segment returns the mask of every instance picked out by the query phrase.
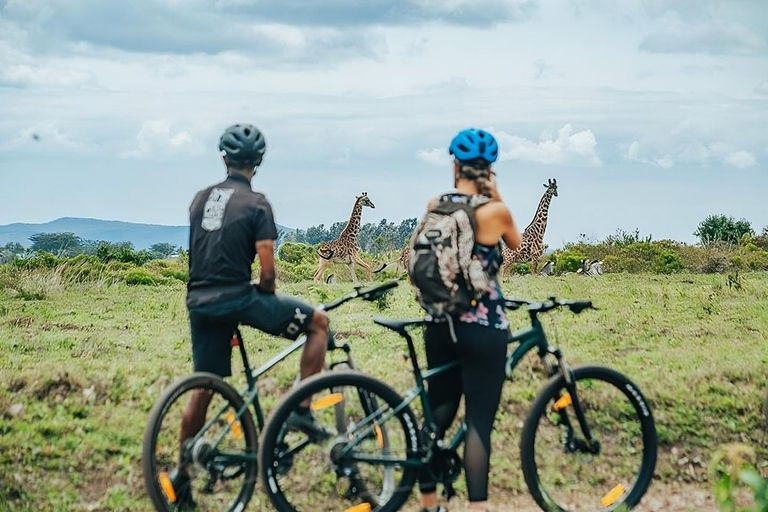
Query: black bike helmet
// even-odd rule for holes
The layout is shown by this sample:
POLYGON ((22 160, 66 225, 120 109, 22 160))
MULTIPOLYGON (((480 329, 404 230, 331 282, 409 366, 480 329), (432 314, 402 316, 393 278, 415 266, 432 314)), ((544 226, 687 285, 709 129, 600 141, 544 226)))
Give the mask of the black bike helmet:
POLYGON ((234 164, 241 164, 259 166, 266 151, 266 143, 263 134, 254 126, 250 124, 236 124, 227 128, 220 138, 219 149, 225 152, 230 162, 234 164))

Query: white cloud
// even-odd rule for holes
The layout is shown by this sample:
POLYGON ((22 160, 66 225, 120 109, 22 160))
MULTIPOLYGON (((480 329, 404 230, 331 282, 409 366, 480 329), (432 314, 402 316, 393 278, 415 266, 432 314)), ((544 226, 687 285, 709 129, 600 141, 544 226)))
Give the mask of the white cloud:
POLYGON ((671 155, 667 154, 662 157, 657 159, 655 164, 662 168, 667 169, 668 169, 674 166, 674 161, 671 155))
POLYGON ((727 164, 739 168, 747 168, 756 165, 756 161, 755 157, 751 153, 744 151, 735 151, 730 153, 723 157, 723 161, 727 164))
POLYGON ((753 32, 748 28, 735 22, 727 23, 723 21, 695 24, 675 20, 667 25, 661 30, 646 37, 639 46, 639 50, 651 53, 732 54, 744 55, 762 53, 766 48, 766 41, 763 37, 753 32))
POLYGON ((640 149, 639 142, 634 140, 629 146, 626 151, 625 158, 632 161, 639 161, 640 159, 639 153, 640 149))
POLYGON ((557 137, 553 137, 549 132, 542 133, 538 142, 521 137, 491 130, 495 135, 501 147, 500 161, 515 160, 539 163, 547 165, 560 164, 587 165, 591 166, 602 165, 602 161, 596 150, 597 141, 593 132, 588 129, 573 133, 572 124, 567 124, 558 131, 557 137))
POLYGON ((0 41, 0 85, 15 87, 29 87, 33 86, 54 87, 58 86, 69 87, 92 86, 96 85, 96 78, 93 72, 75 68, 70 65, 63 65, 59 62, 32 57, 16 49, 14 41, 0 41))
POLYGON ((32 151, 37 152, 42 151, 61 150, 76 151, 86 149, 82 143, 76 141, 71 134, 61 130, 58 126, 50 122, 44 122, 22 129, 17 132, 16 136, 6 143, 2 145, 2 149, 13 150, 32 151))
POLYGON ((641 152, 641 143, 636 140, 628 144, 619 145, 619 153, 626 160, 636 162, 655 165, 668 170, 677 163, 700 165, 704 166, 716 163, 720 163, 739 168, 747 168, 758 164, 754 155, 747 151, 735 149, 730 143, 720 142, 705 144, 695 140, 677 144, 671 154, 668 152, 659 157, 660 152, 658 147, 654 150, 641 152), (647 156, 649 152, 657 154, 654 156, 647 156))
POLYGON ((768 95, 768 80, 764 80, 766 81, 762 81, 755 89, 755 93, 763 95, 768 95))
POLYGON ((416 156, 421 161, 431 165, 445 167, 451 163, 451 157, 446 148, 436 148, 427 150, 423 149, 417 151, 416 156))
POLYGON ((173 132, 171 122, 165 119, 145 121, 135 138, 135 142, 131 144, 131 147, 120 154, 123 158, 152 159, 156 158, 163 159, 168 156, 198 155, 202 153, 202 149, 193 136, 187 131, 181 131, 173 132))

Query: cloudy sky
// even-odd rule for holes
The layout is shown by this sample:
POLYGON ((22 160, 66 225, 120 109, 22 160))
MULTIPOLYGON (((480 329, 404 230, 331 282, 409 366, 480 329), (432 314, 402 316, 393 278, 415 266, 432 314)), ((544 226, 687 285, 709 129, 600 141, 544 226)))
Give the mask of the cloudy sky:
POLYGON ((253 186, 268 193, 279 223, 298 228, 347 218, 356 194, 367 190, 377 209, 364 211, 364 223, 420 216, 429 197, 451 186, 451 171, 446 147, 454 133, 468 125, 490 129, 500 140, 499 187, 522 229, 530 221, 548 178, 557 178, 560 194, 552 203, 546 241, 554 247, 583 233, 600 239, 620 228, 691 242, 696 224, 711 212, 748 218, 758 230, 768 223, 768 7, 766 0, 138 0, 128 2, 93 0, 0 0, 0 224, 49 221, 64 215, 163 224, 186 224, 188 204, 196 191, 224 177, 217 146, 218 136, 229 123, 252 122, 265 132, 269 151, 253 186))

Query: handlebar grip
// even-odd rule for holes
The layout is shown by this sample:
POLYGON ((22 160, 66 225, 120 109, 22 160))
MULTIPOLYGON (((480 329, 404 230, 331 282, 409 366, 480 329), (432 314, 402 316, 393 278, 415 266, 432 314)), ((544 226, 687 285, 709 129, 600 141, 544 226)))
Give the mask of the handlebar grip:
POLYGON ((513 311, 518 309, 524 306, 532 304, 532 302, 527 300, 522 299, 504 298, 505 305, 506 309, 512 310, 513 311))
POLYGON ((399 286, 399 281, 395 280, 391 280, 381 285, 360 293, 359 296, 365 300, 371 301, 376 299, 382 295, 389 290, 399 286))
POLYGON ((591 300, 577 300, 575 301, 571 301, 566 305, 574 314, 578 314, 587 309, 595 309, 593 305, 591 300))

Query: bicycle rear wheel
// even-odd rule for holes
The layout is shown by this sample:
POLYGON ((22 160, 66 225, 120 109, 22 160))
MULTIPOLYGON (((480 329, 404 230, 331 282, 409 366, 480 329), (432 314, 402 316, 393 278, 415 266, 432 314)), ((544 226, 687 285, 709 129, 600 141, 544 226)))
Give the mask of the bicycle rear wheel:
POLYGON ((534 402, 524 425, 521 440, 521 463, 526 483, 533 497, 542 510, 549 512, 571 511, 575 512, 612 511, 624 504, 631 508, 639 502, 650 484, 654 471, 657 453, 657 438, 654 422, 649 405, 637 387, 626 377, 612 369, 596 366, 573 367, 577 396, 593 438, 598 442, 589 447, 576 415, 573 397, 568 393, 563 375, 556 375, 547 383, 534 402))
POLYGON ((154 406, 149 416, 143 442, 142 465, 146 490, 156 510, 161 512, 192 509, 203 512, 244 510, 252 496, 257 478, 257 449, 258 435, 250 411, 246 410, 238 419, 236 414, 244 409, 244 401, 237 391, 215 374, 195 373, 178 381, 169 387, 154 406), (205 393, 211 398, 206 417, 206 425, 194 439, 185 441, 184 454, 180 454, 182 419, 190 397, 195 392, 205 393), (174 485, 174 472, 182 468, 191 478, 189 485, 174 485))
POLYGON ((286 512, 309 511, 390 512, 398 510, 408 497, 417 475, 417 469, 404 463, 408 458, 412 464, 421 445, 415 417, 407 406, 392 414, 393 410, 404 402, 396 392, 382 382, 356 372, 335 371, 310 378, 286 395, 269 417, 262 437, 259 457, 265 491, 276 510, 286 512), (328 435, 321 437, 306 434, 291 426, 289 418, 300 403, 310 397, 315 420, 326 428, 328 435))

